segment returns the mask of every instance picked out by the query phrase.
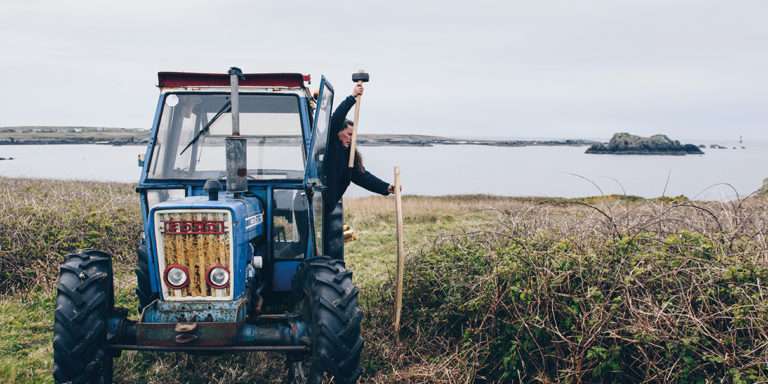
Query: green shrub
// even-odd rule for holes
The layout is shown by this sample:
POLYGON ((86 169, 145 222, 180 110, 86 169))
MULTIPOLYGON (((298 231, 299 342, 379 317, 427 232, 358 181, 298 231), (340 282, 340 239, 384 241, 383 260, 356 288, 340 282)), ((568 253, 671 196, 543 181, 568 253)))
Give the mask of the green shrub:
POLYGON ((596 233, 585 226, 564 236, 553 227, 512 228, 506 224, 480 233, 450 237, 408 261, 403 336, 428 343, 418 348, 420 355, 426 350, 458 349, 465 360, 477 366, 477 373, 467 372, 467 380, 498 381, 612 382, 671 381, 691 384, 721 378, 731 382, 751 382, 768 379, 768 304, 763 287, 768 276, 768 265, 758 261, 765 250, 758 241, 736 252, 722 232, 696 232, 689 223, 678 223, 654 232, 652 226, 620 231, 617 237, 610 232, 596 233))

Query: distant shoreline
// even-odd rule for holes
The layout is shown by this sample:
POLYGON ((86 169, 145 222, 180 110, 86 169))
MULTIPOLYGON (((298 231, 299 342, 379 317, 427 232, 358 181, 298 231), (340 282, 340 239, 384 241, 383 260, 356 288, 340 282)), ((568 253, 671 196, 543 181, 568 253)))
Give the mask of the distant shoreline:
POLYGON ((359 135, 358 144, 365 146, 420 146, 427 147, 437 145, 477 145, 507 147, 542 146, 588 146, 597 143, 596 141, 577 139, 545 140, 505 140, 473 139, 442 137, 438 136, 416 135, 365 134, 359 135))
MULTIPOLYGON (((71 145, 88 144, 121 146, 126 145, 146 145, 149 141, 149 131, 136 129, 83 127, 33 127, 0 127, 0 145, 71 145)), ((502 140, 457 138, 426 135, 388 134, 361 134, 358 138, 358 144, 362 146, 406 146, 429 147, 437 145, 477 145, 503 147, 547 146, 588 146, 598 143, 598 141, 579 139, 541 140, 502 140)), ((284 139, 276 145, 288 143, 284 139)))

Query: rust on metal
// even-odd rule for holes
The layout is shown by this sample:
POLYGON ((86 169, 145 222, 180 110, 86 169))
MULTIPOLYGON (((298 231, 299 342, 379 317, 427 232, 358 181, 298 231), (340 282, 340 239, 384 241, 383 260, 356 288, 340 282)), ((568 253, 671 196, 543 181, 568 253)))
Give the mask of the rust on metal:
POLYGON ((241 298, 234 301, 174 301, 170 300, 153 302, 152 307, 147 307, 151 310, 145 310, 142 318, 142 322, 151 323, 190 323, 213 322, 237 322, 246 318, 246 298, 241 298))
POLYGON ((198 323, 196 328, 193 332, 181 333, 176 331, 176 323, 140 323, 136 325, 137 336, 136 339, 138 345, 171 347, 176 346, 180 343, 203 347, 222 346, 231 346, 237 344, 237 339, 240 323, 207 322, 198 323))

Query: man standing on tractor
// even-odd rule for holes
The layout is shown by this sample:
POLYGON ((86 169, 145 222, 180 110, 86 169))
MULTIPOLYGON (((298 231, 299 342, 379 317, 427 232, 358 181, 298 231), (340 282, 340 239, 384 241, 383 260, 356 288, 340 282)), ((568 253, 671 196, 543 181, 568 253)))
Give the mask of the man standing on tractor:
POLYGON ((330 126, 330 141, 327 146, 326 157, 323 165, 328 187, 323 207, 326 219, 326 223, 323 233, 324 250, 327 256, 344 261, 343 216, 343 206, 341 202, 342 197, 351 182, 372 192, 387 196, 387 195, 394 192, 394 186, 383 181, 366 170, 360 153, 355 150, 355 162, 352 168, 348 168, 348 162, 354 125, 352 121, 346 119, 346 115, 354 105, 357 97, 362 95, 364 90, 362 83, 358 83, 353 86, 352 94, 346 98, 339 105, 331 117, 330 126))

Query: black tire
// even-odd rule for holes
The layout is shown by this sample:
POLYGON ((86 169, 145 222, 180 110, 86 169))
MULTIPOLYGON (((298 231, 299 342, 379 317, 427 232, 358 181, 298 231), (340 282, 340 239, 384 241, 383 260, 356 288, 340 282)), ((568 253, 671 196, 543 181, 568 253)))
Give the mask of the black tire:
POLYGON ((107 347, 107 322, 114 306, 112 260, 110 255, 101 251, 88 250, 78 254, 68 255, 60 268, 54 323, 54 337, 53 341, 54 361, 53 375, 56 383, 112 383, 112 353, 107 347))
POLYGON ((138 299, 138 310, 139 314, 148 305, 158 298, 158 295, 152 292, 150 280, 149 263, 149 258, 147 249, 147 245, 145 241, 141 241, 137 249, 137 261, 135 269, 135 272, 137 280, 137 287, 135 291, 138 299))
POLYGON ((346 384, 355 383, 360 376, 361 370, 359 366, 363 343, 361 335, 361 326, 362 314, 358 307, 357 297, 359 292, 352 282, 352 272, 346 270, 342 261, 324 257, 315 257, 305 261, 297 273, 297 286, 304 297, 299 305, 302 315, 308 325, 311 350, 303 360, 289 360, 288 382, 298 383, 319 384, 326 375, 333 376, 335 383, 346 384))

